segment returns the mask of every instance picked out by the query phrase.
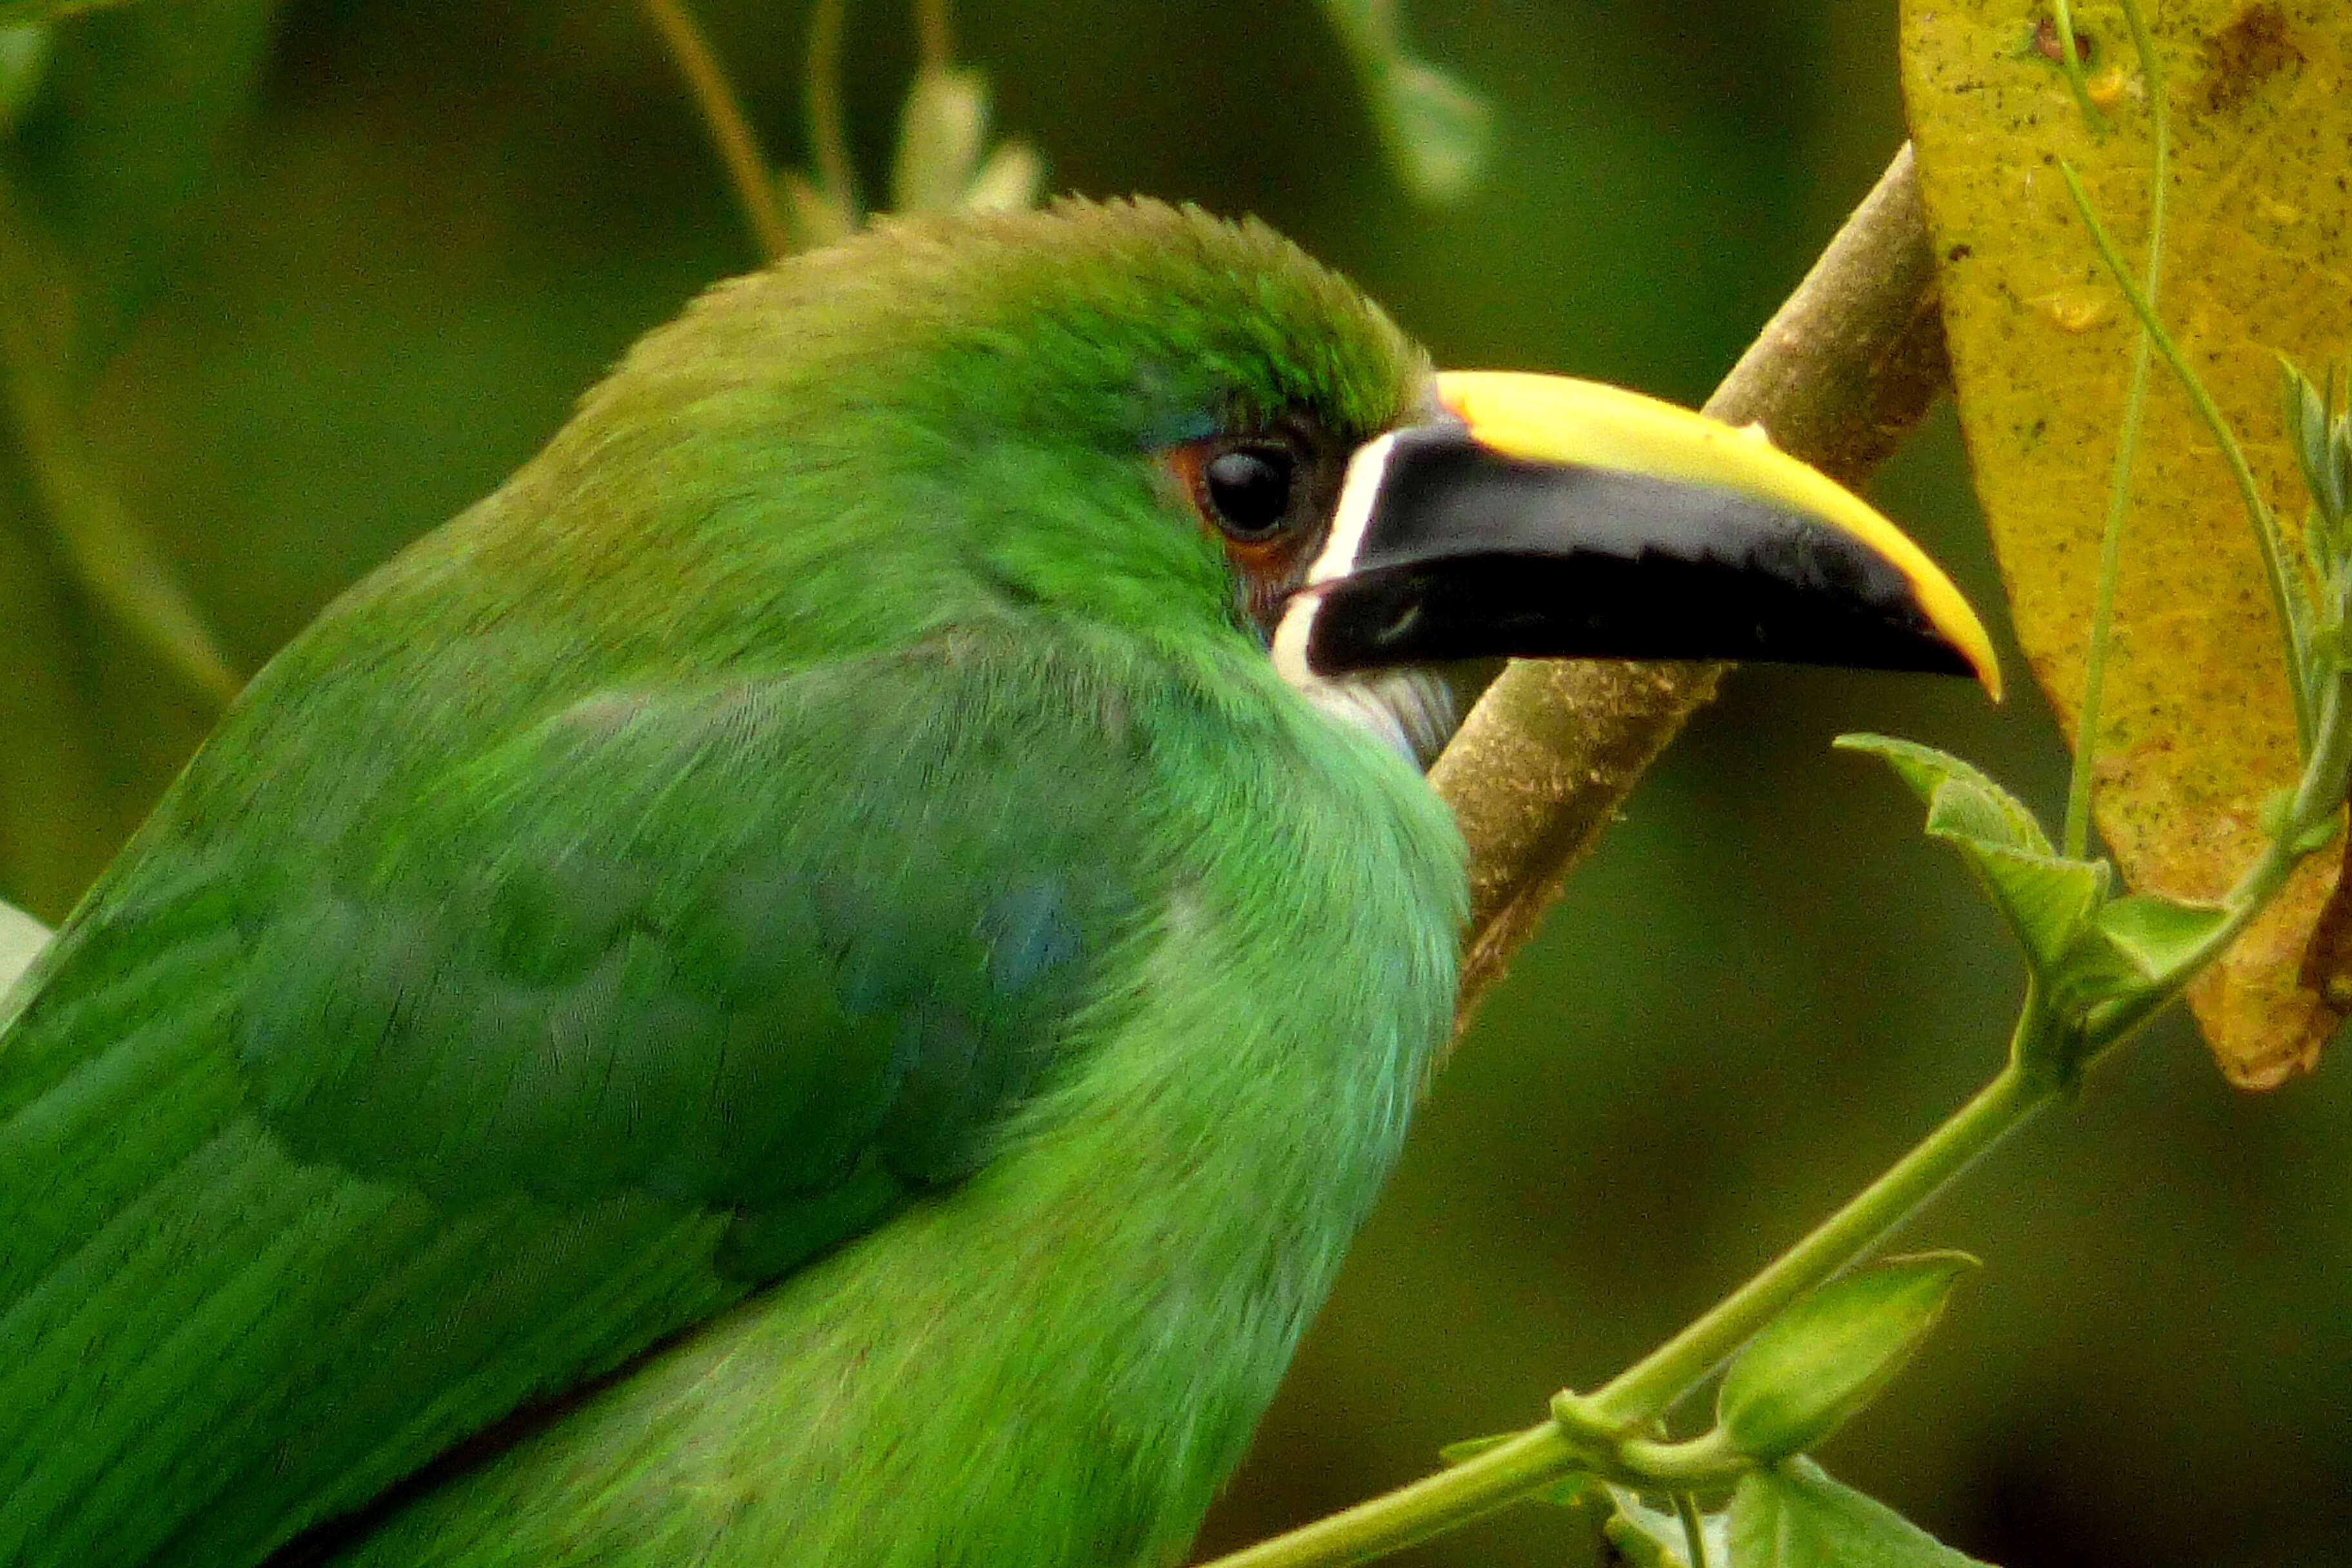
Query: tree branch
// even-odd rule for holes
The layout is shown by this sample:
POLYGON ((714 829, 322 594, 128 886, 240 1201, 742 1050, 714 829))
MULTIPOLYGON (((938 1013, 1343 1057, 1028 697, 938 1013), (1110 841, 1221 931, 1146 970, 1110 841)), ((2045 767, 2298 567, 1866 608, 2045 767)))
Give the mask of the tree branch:
MULTIPOLYGON (((1470 847, 1473 912, 1465 943, 1458 1020, 1467 1019, 1648 765, 1693 712, 1711 698, 1727 664, 1526 661, 1512 664, 1483 697, 1431 773, 1432 782, 1453 808, 1470 847)), ((1906 143, 1799 287, 1708 401, 1706 412, 1733 424, 1763 423, 1776 444, 1850 485, 1862 480, 1897 447, 1948 384, 1949 374, 1911 149, 1906 143)))

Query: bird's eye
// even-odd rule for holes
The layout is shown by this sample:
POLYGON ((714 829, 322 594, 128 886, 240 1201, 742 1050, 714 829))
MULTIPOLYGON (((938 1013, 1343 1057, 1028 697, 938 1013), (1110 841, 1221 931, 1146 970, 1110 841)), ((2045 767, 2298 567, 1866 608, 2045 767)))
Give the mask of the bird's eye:
POLYGON ((1229 448, 1213 457, 1201 470, 1201 491, 1214 521, 1231 537, 1244 543, 1265 540, 1282 529, 1289 520, 1296 458, 1288 448, 1278 445, 1255 444, 1229 448))

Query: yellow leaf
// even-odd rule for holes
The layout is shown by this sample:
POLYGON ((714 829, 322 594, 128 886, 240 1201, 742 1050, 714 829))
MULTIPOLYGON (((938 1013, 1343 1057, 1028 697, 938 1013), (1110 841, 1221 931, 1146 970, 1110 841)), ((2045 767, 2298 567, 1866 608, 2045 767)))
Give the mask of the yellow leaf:
MULTIPOLYGON (((1941 263, 1946 324, 1972 465, 2032 671, 2071 730, 2079 702, 2106 492, 2137 324, 2071 205, 2057 161, 2078 169, 2105 223, 2135 261, 2145 256, 2150 137, 2147 93, 2118 5, 2084 3, 2073 11, 2105 125, 2087 125, 2047 47, 2047 13, 2023 0, 1905 0, 1902 72, 1932 237, 1941 263)), ((2352 349, 2352 8, 2340 0, 2144 0, 2166 80, 2174 145, 2159 314, 2234 427, 2283 525, 2296 528, 2307 503, 2280 425, 2276 354, 2315 367, 2352 349)), ((2263 801, 2297 774, 2295 735, 2279 631, 2249 524, 2215 446, 2159 367, 2152 381, 2127 519, 2097 754, 2097 825, 2132 886, 2195 903, 2217 898, 2259 850, 2263 801)), ((2352 991, 2305 951, 2336 879, 2332 855, 2307 863, 2274 908, 2191 993, 2191 1005, 2224 1072, 2236 1083, 2264 1088, 2312 1065, 2352 991)))

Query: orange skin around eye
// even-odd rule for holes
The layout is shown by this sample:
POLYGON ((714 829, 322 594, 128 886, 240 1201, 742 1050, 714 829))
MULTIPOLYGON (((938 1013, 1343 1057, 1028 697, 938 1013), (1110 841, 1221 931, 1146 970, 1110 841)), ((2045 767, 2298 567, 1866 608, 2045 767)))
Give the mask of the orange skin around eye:
POLYGON ((1237 541, 1220 527, 1205 495, 1203 474, 1207 463, 1225 444, 1222 437, 1177 446, 1161 454, 1160 462, 1192 507, 1202 531, 1221 543, 1241 585, 1244 610, 1265 635, 1270 636, 1283 604, 1306 570, 1310 538, 1305 530, 1287 526, 1261 540, 1237 541))

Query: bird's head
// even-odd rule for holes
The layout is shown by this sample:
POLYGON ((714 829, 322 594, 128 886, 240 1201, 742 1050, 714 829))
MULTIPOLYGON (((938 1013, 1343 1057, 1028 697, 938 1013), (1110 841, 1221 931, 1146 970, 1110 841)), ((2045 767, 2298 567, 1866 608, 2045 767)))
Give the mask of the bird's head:
POLYGON ((646 337, 550 455, 652 472, 653 493, 695 497, 686 531, 760 542, 727 554, 793 582, 793 615, 826 621, 825 645, 837 650, 864 616, 903 637, 1003 607, 1115 627, 1179 653, 1252 647, 1307 697, 1424 757, 1444 742, 1468 695, 1504 657, 1733 658, 1997 675, 1987 637, 1955 588, 1918 549, 1865 504, 1762 438, 1633 394, 1553 376, 1444 374, 1363 295, 1265 227, 1151 203, 1066 203, 1044 212, 894 224, 716 289, 677 323, 646 337), (728 475, 717 497, 695 473, 728 475))

